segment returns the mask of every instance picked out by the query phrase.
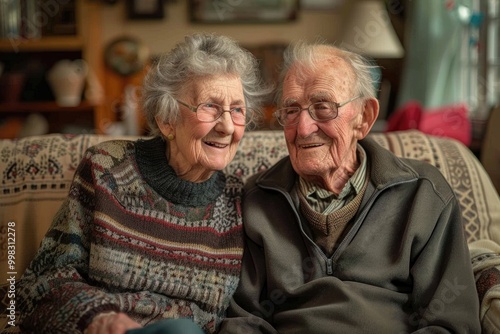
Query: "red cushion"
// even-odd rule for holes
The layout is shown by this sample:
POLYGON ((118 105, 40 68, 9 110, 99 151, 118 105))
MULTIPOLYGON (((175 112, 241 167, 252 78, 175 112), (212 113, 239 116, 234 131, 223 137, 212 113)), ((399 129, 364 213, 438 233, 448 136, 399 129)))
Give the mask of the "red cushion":
POLYGON ((440 137, 446 137, 456 139, 469 146, 471 142, 471 125, 467 115, 468 111, 466 105, 462 103, 433 108, 424 109, 418 101, 410 101, 406 103, 390 116, 387 122, 386 132, 413 129, 418 129, 424 133, 440 137))
POLYGON ((467 146, 469 146, 471 142, 471 125, 467 115, 468 111, 465 104, 456 104, 435 108, 427 109, 423 112, 418 129, 422 132, 440 137, 445 137, 457 139, 467 146))
POLYGON ((395 131, 413 129, 418 129, 422 113, 422 107, 418 101, 409 101, 402 106, 393 113, 389 118, 387 122, 386 131, 395 131))

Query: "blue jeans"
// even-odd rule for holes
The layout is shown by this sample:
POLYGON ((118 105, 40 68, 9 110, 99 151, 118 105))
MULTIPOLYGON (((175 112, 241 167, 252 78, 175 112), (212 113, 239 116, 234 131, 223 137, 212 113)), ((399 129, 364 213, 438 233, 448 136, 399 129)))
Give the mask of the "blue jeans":
POLYGON ((180 334, 178 333, 187 334, 204 334, 203 330, 195 323, 191 319, 185 318, 181 318, 177 319, 166 319, 147 326, 142 328, 129 330, 125 334, 180 334))

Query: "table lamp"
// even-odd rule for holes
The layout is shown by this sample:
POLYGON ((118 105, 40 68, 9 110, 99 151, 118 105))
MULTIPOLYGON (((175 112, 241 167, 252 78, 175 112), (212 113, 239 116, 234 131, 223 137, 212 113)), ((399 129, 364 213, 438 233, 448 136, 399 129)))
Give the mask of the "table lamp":
MULTIPOLYGON (((375 59, 388 58, 400 58, 404 56, 404 50, 395 32, 385 5, 384 1, 380 0, 359 0, 351 2, 341 36, 342 43, 341 46, 347 49, 361 54, 369 59, 376 65, 375 59)), ((382 70, 378 67, 374 67, 372 73, 376 90, 379 92, 380 109, 379 120, 385 119, 390 92, 390 86, 385 89, 382 78, 382 70)))

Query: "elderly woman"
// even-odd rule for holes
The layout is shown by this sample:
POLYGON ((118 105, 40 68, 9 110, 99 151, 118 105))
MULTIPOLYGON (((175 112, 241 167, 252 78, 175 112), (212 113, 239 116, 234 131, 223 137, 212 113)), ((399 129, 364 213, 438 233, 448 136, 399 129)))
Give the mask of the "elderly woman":
POLYGON ((254 111, 269 91, 262 88, 256 59, 228 37, 196 34, 188 37, 167 55, 159 59, 152 67, 144 82, 144 108, 153 138, 135 141, 109 141, 89 149, 78 167, 67 199, 59 211, 36 256, 23 276, 18 288, 21 328, 26 331, 45 333, 121 333, 166 319, 189 318, 207 333, 215 332, 224 317, 230 299, 238 284, 243 250, 241 206, 242 182, 234 177, 225 176, 221 171, 231 162, 254 111))

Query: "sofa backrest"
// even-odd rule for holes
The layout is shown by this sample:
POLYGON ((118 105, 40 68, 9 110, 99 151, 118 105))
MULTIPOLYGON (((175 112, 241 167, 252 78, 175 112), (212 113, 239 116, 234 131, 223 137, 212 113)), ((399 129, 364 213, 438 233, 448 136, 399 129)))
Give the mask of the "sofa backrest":
MULTIPOLYGON (((72 135, 53 134, 47 135, 0 141, 0 228, 2 239, 0 243, 0 268, 7 268, 7 228, 14 226, 16 252, 15 271, 18 279, 33 257, 55 214, 66 197, 75 171, 85 151, 89 147, 103 141, 115 139, 134 139, 138 137, 116 137, 93 135, 72 135)), ((415 130, 396 132, 370 134, 376 141, 399 156, 427 161, 438 167, 451 184, 461 204, 465 230, 469 242, 480 239, 492 239, 500 244, 500 200, 488 176, 474 155, 460 142, 450 139, 429 136, 415 130)), ((225 169, 227 173, 238 175, 245 180, 251 175, 266 169, 288 154, 282 130, 246 132, 233 162, 225 169)), ((7 272, 3 270, 0 274, 0 281, 5 282, 7 272)))
POLYGON ((498 193, 500 193, 500 145, 498 144, 500 140, 500 133, 499 129, 500 125, 500 104, 498 104, 490 112, 482 142, 481 153, 481 162, 491 179, 498 193))

